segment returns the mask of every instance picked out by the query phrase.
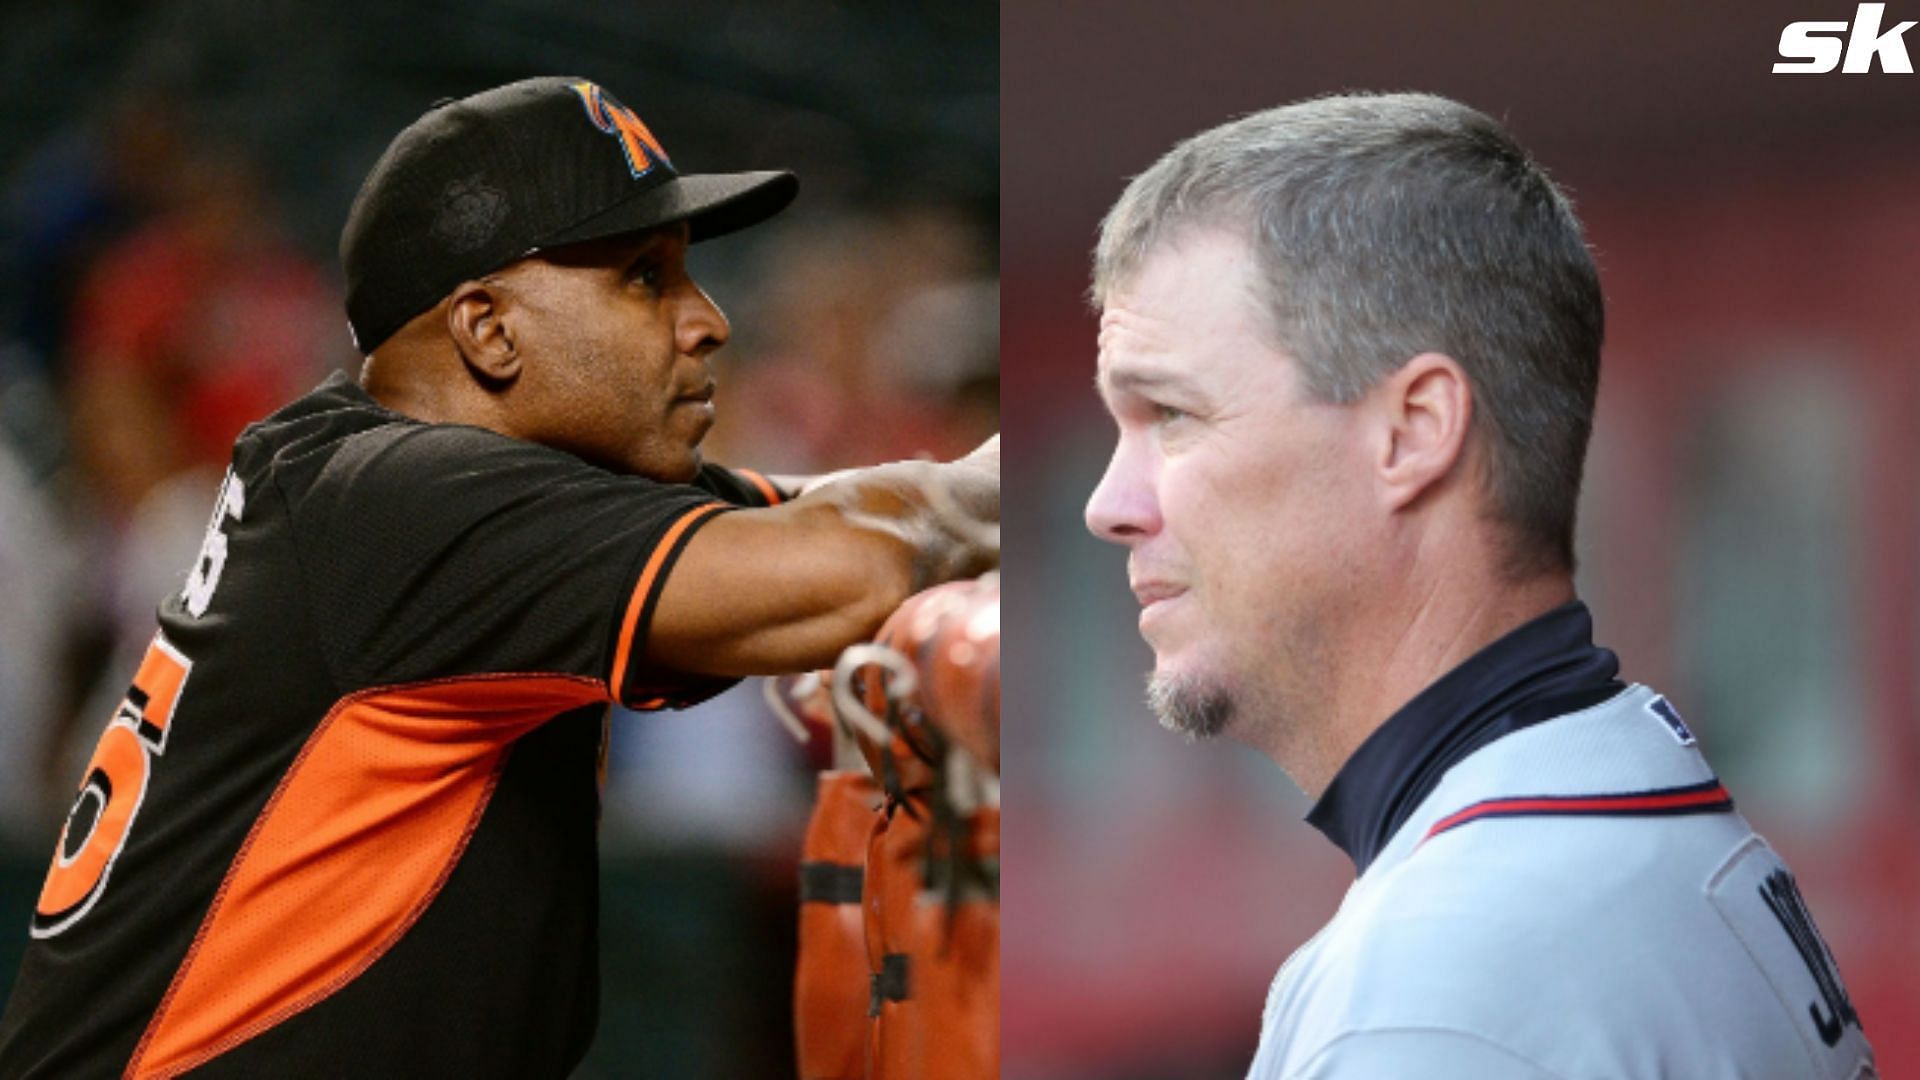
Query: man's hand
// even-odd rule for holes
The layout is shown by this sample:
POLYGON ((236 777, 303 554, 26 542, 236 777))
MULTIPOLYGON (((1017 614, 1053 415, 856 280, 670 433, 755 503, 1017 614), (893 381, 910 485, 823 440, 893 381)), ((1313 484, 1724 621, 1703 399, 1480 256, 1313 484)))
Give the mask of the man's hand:
MULTIPOLYGON (((787 493, 790 498, 809 493, 822 487, 865 471, 861 469, 843 469, 831 473, 811 476, 789 475, 776 475, 768 478, 781 491, 787 493)), ((999 445, 1000 437, 997 432, 979 447, 960 459, 956 459, 957 463, 968 463, 983 468, 989 469, 997 475, 999 468, 999 445)))
POLYGON ((996 433, 980 446, 959 461, 978 467, 989 470, 997 477, 1000 469, 1000 435, 996 433))
POLYGON ((975 576, 999 566, 999 454, 997 437, 952 463, 902 462, 833 474, 810 483, 799 498, 776 507, 724 514, 704 526, 689 542, 663 588, 645 646, 649 659, 677 670, 727 676, 782 673, 829 666, 844 647, 869 638, 896 607, 915 592, 941 582, 975 576))

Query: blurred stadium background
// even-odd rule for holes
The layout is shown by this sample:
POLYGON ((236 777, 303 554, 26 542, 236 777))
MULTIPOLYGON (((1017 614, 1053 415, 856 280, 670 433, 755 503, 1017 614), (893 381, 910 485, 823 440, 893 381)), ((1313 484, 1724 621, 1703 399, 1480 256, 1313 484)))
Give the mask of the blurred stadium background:
MULTIPOLYGON (((57 827, 83 763, 151 630, 154 604, 184 577, 235 433, 338 367, 357 368, 342 312, 335 242, 355 189, 388 140, 434 101, 536 74, 578 74, 600 81, 649 122, 680 166, 694 171, 789 167, 803 176, 802 199, 774 225, 694 250, 692 269, 731 317, 736 336, 719 358, 721 423, 708 443, 713 459, 795 474, 917 454, 959 454, 998 428, 998 11, 983 2, 889 5, 771 0, 688 5, 406 0, 351 6, 277 0, 85 0, 48 6, 7 0, 0 13, 8 63, 0 66, 0 687, 0 1001, 11 982, 57 827)), ((603 824, 603 1005, 599 1039, 581 1076, 777 1076, 792 1072, 790 1000, 799 840, 824 749, 796 747, 746 686, 696 711, 618 721, 603 824)))
MULTIPOLYGON (((1426 89, 1456 96, 1504 119, 1573 195, 1598 255, 1611 323, 1581 531, 1582 590, 1629 677, 1661 687, 1688 717, 1747 815, 1792 863, 1842 968, 1886 1076, 1920 1073, 1920 680, 1920 426, 1920 303, 1920 101, 1910 76, 1773 77, 1769 69, 1786 22, 1853 17, 1853 0, 1588 4, 1368 2, 1282 5, 1066 1, 1007 6, 1002 23, 1006 416, 1016 467, 1009 475, 1008 722, 1003 1029, 1008 1078, 1239 1078, 1252 1054, 1267 985, 1281 961, 1331 915, 1353 874, 1345 856, 1300 820, 1308 804, 1269 762, 1238 746, 1190 747, 1154 726, 1139 701, 1150 654, 1139 641, 1121 553, 1089 538, 1079 516, 1112 443, 1093 391, 1095 321, 1081 300, 1095 224, 1126 182, 1178 139, 1247 111, 1338 89, 1426 89)), ((1885 21, 1920 18, 1920 7, 1894 0, 1885 21)))

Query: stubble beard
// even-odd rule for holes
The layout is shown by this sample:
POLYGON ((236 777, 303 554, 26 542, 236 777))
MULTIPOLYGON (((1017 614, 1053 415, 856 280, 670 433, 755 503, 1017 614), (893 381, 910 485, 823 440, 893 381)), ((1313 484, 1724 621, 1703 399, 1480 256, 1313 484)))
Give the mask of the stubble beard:
POLYGON ((1195 743, 1228 735, 1264 751, 1292 773, 1301 754, 1314 754, 1326 720, 1321 695, 1299 681, 1280 678, 1286 672, 1313 672, 1323 677, 1333 672, 1333 660, 1317 624, 1297 625, 1282 643, 1270 646, 1256 675, 1234 670, 1151 672, 1147 680, 1147 704, 1161 726, 1195 743))
POLYGON ((1330 695, 1340 683, 1341 660, 1335 644, 1347 620, 1322 597, 1305 598, 1297 593, 1274 602, 1266 619, 1241 641, 1242 647, 1208 657, 1201 670, 1154 672, 1148 676, 1147 703, 1161 725, 1195 743, 1227 735, 1266 754, 1303 788, 1302 778, 1325 785, 1324 772, 1339 748, 1330 727, 1336 720, 1330 695))
POLYGON ((1193 675, 1165 675, 1155 672, 1148 677, 1147 703, 1162 727, 1184 736, 1191 742, 1213 739, 1223 733, 1234 720, 1239 707, 1235 697, 1215 680, 1193 675))

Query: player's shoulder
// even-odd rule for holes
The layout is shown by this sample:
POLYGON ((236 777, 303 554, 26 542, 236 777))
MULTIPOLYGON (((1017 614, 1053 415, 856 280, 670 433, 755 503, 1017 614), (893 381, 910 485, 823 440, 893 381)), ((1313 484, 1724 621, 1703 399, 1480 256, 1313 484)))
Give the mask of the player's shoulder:
POLYGON ((1727 812, 1681 816, 1492 817, 1439 833, 1424 829, 1414 852, 1382 873, 1355 901, 1372 925, 1365 937, 1363 965, 1472 963, 1484 970, 1511 972, 1516 990, 1529 979, 1572 964, 1591 966, 1591 979, 1633 981, 1672 968, 1671 936, 1697 939, 1725 935, 1707 901, 1707 886, 1730 858, 1750 844, 1761 843, 1742 817, 1727 812))
MULTIPOLYGON (((1350 898, 1288 990, 1287 1010, 1305 1045, 1324 1045, 1355 1032, 1438 1032, 1465 1037, 1461 1052, 1495 1047, 1547 1075, 1851 1075, 1854 1063, 1871 1062, 1843 988, 1785 863, 1735 814, 1672 819, 1644 818, 1580 822, 1556 835, 1520 836, 1540 821, 1483 822, 1403 863, 1350 898), (1808 1002, 1825 1018, 1832 1032, 1815 1032, 1808 1024, 1808 1002), (1581 1017, 1580 1024, 1540 1024, 1542 1017, 1581 1017)), ((1338 1054, 1395 1053, 1421 1044, 1423 1036, 1354 1042, 1338 1054)))
POLYGON ((300 544, 309 551, 382 551, 393 557, 429 558, 485 521, 502 520, 504 515, 554 542, 570 527, 563 512, 533 513, 531 504, 545 500, 557 507, 571 506, 569 495, 609 486, 614 477, 560 451, 469 426, 403 420, 354 431, 325 452, 280 469, 277 477, 300 544))
MULTIPOLYGON (((1640 835, 1605 835, 1620 823, 1580 822, 1571 834, 1522 836, 1540 823, 1518 819, 1477 823, 1358 884, 1288 987, 1290 1023, 1305 1048, 1357 1032, 1454 1032, 1554 1074, 1641 1075, 1626 1065, 1639 1038, 1658 1059, 1671 1065, 1701 1030, 1744 1044, 1739 1056, 1799 1051, 1788 1039, 1753 1030, 1759 1017, 1786 1033, 1786 1019, 1739 938, 1706 891, 1717 867, 1741 849, 1746 831, 1726 820, 1704 826, 1717 835, 1707 844, 1676 846, 1658 834, 1701 826, 1639 819, 1640 835), (1540 1027, 1540 1017, 1584 1017, 1577 1030, 1540 1027), (1720 848, 1718 860, 1701 855, 1708 846, 1720 848)), ((1340 1053, 1384 1049, 1373 1043, 1356 1043, 1340 1053)))
POLYGON ((252 492, 270 486, 277 489, 296 505, 342 453, 360 444, 379 444, 422 425, 380 406, 344 372, 334 372, 310 392, 247 427, 235 444, 232 468, 252 492))
POLYGON ((257 457, 294 458, 337 445, 346 439, 365 431, 404 423, 407 419, 380 406, 343 371, 335 371, 309 392, 283 406, 266 417, 249 425, 239 438, 239 450, 257 457))
POLYGON ((315 389, 248 427, 239 440, 237 456, 245 463, 268 467, 307 481, 381 478, 386 472, 422 469, 431 472, 433 466, 444 463, 471 466, 475 461, 494 466, 520 461, 591 468, 579 459, 558 450, 468 425, 429 423, 384 407, 344 372, 333 372, 315 389))
POLYGON ((462 505, 487 504, 574 484, 599 485, 633 483, 638 478, 619 478, 564 451, 470 425, 427 422, 381 410, 356 416, 360 423, 336 425, 327 435, 314 438, 303 455, 290 445, 280 459, 279 479, 283 491, 301 516, 330 516, 345 511, 356 514, 427 513, 462 505))
POLYGON ((1672 967, 1671 936, 1725 937, 1726 929, 1707 903, 1707 884, 1734 853, 1757 840, 1670 703, 1652 689, 1635 685, 1598 704, 1502 737, 1457 764, 1419 807, 1367 875, 1355 901, 1380 914, 1367 938, 1374 963, 1467 961, 1524 979, 1569 963, 1592 967, 1582 978, 1633 982, 1672 967))
POLYGON ((369 427, 344 437, 316 481, 333 486, 370 486, 409 485, 439 481, 472 481, 491 476, 509 480, 511 470, 563 466, 588 468, 583 461, 548 447, 464 424, 429 423, 398 417, 394 422, 369 427))
POLYGON ((1740 1061, 1791 1060, 1808 1052, 1796 1040, 1795 1000, 1805 973, 1788 920, 1805 919, 1803 906, 1769 895, 1792 887, 1784 865, 1733 809, 1677 713, 1654 691, 1636 686, 1599 706, 1505 736, 1455 766, 1356 886, 1289 989, 1290 999, 1324 1037, 1361 1029, 1433 1028, 1469 1033, 1556 1069, 1606 1062, 1637 1076, 1633 1054, 1651 1054, 1667 1070, 1692 1068, 1702 1032, 1715 1032, 1715 1051, 1740 1061), (1530 1018, 1574 1015, 1597 1018, 1579 1034, 1540 1031, 1530 1018))

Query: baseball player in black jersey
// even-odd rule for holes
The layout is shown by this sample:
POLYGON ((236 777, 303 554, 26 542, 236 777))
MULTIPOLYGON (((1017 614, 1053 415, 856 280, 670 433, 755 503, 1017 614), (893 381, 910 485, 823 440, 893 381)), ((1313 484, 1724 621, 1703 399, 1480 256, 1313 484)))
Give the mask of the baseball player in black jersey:
POLYGON ((823 667, 920 587, 997 565, 979 523, 998 521, 998 440, 958 462, 881 465, 808 488, 705 463, 698 448, 714 417, 709 355, 727 339, 728 323, 684 268, 686 245, 764 220, 795 196, 791 174, 680 175, 639 117, 589 81, 542 77, 438 105, 398 136, 364 182, 341 239, 349 319, 367 361, 357 383, 341 374, 248 430, 236 444, 199 556, 180 589, 163 600, 154 639, 86 770, 31 923, 32 941, 0 1027, 0 1076, 561 1076, 584 1056, 597 1021, 595 776, 610 702, 652 710, 702 701, 742 676, 823 667))

